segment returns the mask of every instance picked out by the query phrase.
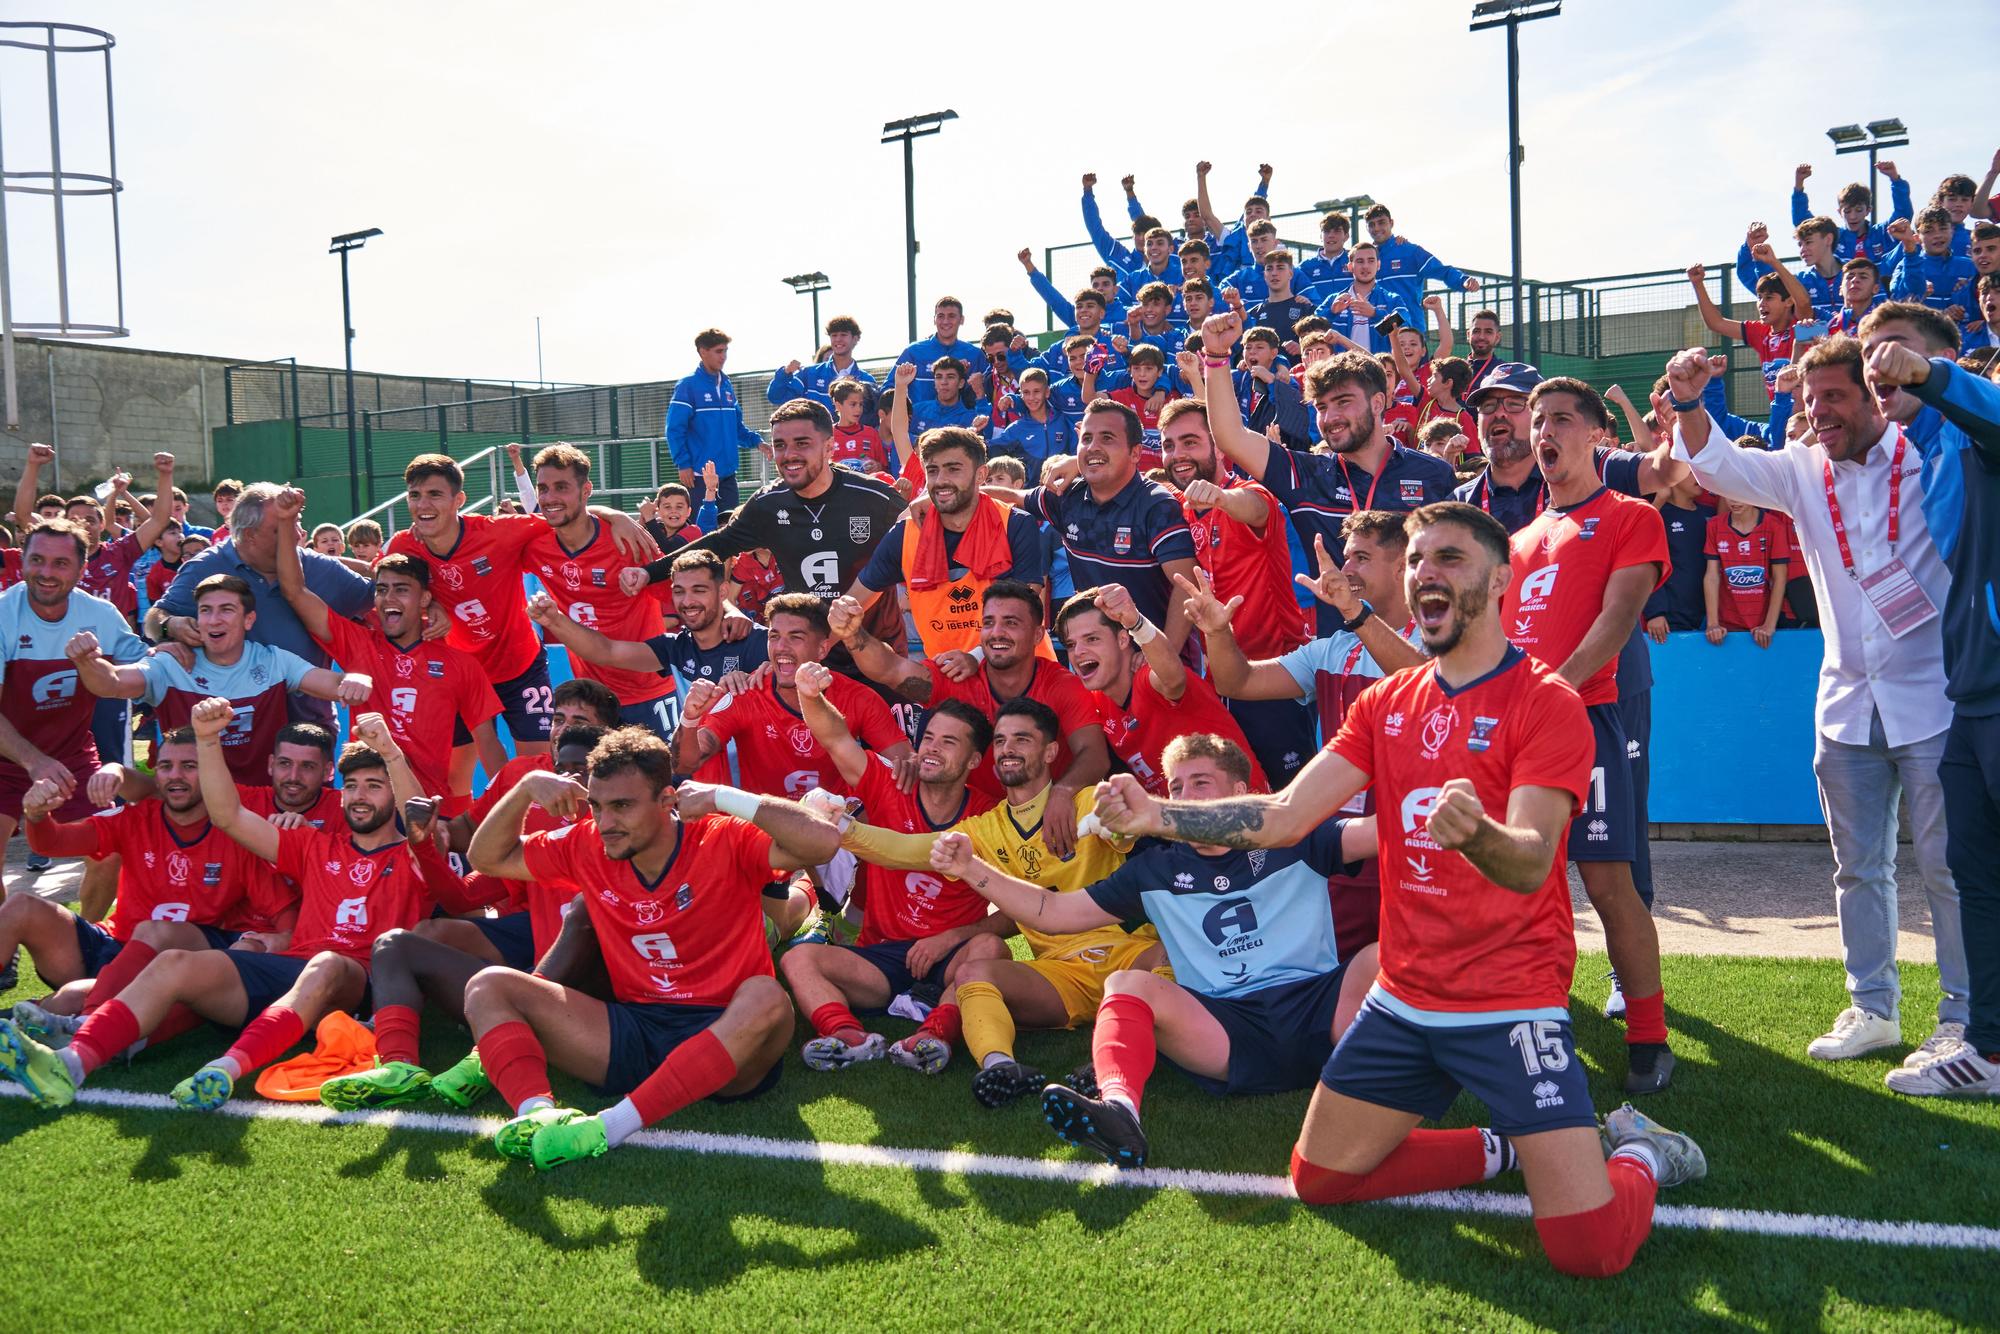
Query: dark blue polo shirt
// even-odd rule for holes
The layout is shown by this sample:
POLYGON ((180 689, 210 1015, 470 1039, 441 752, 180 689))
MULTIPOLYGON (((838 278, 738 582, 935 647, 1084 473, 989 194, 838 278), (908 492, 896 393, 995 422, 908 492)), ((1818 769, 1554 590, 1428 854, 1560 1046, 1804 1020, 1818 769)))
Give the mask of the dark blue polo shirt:
POLYGON ((1086 483, 1078 478, 1062 495, 1038 486, 1025 493, 1022 508, 1048 522, 1068 554, 1069 573, 1077 590, 1114 583, 1128 589, 1138 610, 1158 625, 1164 626, 1172 585, 1161 567, 1165 561, 1196 559, 1194 543, 1178 498, 1171 490, 1136 473, 1112 499, 1099 504, 1086 483))

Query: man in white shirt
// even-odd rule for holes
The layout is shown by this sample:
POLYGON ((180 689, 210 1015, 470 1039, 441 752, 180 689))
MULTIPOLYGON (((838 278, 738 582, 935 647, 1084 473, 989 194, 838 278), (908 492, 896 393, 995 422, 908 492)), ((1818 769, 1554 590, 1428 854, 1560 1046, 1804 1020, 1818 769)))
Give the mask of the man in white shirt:
POLYGON ((1835 888, 1851 1004, 1807 1051, 1814 1059, 1845 1060, 1902 1043, 1898 1014, 1896 853, 1899 786, 1910 802, 1913 846, 1929 901, 1943 993, 1937 1028, 1907 1060, 1919 1064, 1963 1035, 1970 993, 1957 890, 1945 860, 1945 810, 1938 769, 1950 720, 1939 614, 1951 581, 1924 519, 1921 454, 1903 427, 1923 407, 1914 397, 1889 388, 1879 396, 1865 383, 1862 344, 1844 335, 1817 344, 1800 360, 1801 404, 1812 428, 1805 443, 1774 452, 1738 449, 1698 402, 1709 375, 1706 352, 1694 348, 1675 355, 1667 370, 1675 418, 1675 451, 1708 489, 1791 515, 1816 596, 1825 646, 1816 706, 1815 770, 1836 862, 1835 888))

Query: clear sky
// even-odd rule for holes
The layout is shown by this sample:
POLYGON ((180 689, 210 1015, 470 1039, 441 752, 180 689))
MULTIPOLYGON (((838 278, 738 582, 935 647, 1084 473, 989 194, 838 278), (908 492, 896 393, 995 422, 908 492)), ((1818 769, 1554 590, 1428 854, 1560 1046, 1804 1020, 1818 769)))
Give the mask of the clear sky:
MULTIPOLYGON (((852 313, 864 324, 863 355, 893 354, 905 340, 901 153, 878 142, 883 121, 951 107, 961 118, 917 145, 920 303, 949 290, 977 312, 1007 303, 1034 329, 1043 315, 1013 255, 1082 238, 1077 181, 1094 169, 1109 217, 1123 216, 1117 177, 1135 171, 1142 200, 1172 220, 1200 158, 1213 159, 1217 208, 1238 204, 1267 160, 1279 211, 1364 192, 1392 205, 1400 232, 1463 266, 1502 271, 1508 259, 1504 34, 1467 32, 1470 0, 1241 8, 1160 0, 1066 26, 1089 9, 765 3, 545 5, 357 0, 313 9, 227 0, 162 5, 123 0, 47 7, 114 33, 127 318, 134 346, 334 364, 341 358, 338 272, 325 238, 375 225, 386 232, 354 259, 358 367, 392 372, 533 379, 539 314, 549 379, 614 383, 674 376, 691 366, 693 332, 717 324, 734 333, 733 371, 809 356, 807 304, 778 280, 819 268, 833 280, 823 314, 852 313)), ((1563 15, 1522 29, 1526 274, 1552 280, 1731 258, 1749 220, 1785 227, 1792 166, 1814 162, 1813 202, 1825 212, 1863 158, 1834 159, 1825 127, 1901 115, 1914 142, 1895 156, 1923 199, 1948 170, 1980 177, 2000 140, 1976 93, 1926 54, 2000 50, 2000 4, 1954 1, 1923 6, 1921 51, 1890 80, 1875 55, 1897 22, 1880 4, 1568 2, 1563 15)), ((17 319, 51 307, 46 229, 18 196, 11 205, 17 319)), ((40 117, 21 63, 0 52, 9 172, 39 167, 40 117)), ((82 66, 64 117, 85 170, 103 130, 82 66)), ((107 250, 81 211, 70 241, 80 298, 101 286, 107 250)), ((109 321, 102 300, 76 317, 109 321)))

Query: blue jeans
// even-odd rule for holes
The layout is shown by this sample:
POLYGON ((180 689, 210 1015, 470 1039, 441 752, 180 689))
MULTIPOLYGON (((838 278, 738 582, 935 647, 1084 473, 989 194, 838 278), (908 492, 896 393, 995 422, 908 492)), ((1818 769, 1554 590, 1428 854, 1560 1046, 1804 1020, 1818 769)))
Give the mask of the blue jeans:
POLYGON ((1946 733, 1898 747, 1887 745, 1879 715, 1874 717, 1868 745, 1852 745, 1817 736, 1814 769, 1834 851, 1836 903, 1849 991, 1854 1005, 1891 1020, 1899 1019, 1900 986, 1897 967, 1898 889, 1895 873, 1899 793, 1907 793, 1913 822, 1912 841, 1929 906, 1943 995, 1939 1020, 1965 1022, 1968 1017, 1968 972, 1957 890, 1947 863, 1944 793, 1937 771, 1945 749, 1946 733))

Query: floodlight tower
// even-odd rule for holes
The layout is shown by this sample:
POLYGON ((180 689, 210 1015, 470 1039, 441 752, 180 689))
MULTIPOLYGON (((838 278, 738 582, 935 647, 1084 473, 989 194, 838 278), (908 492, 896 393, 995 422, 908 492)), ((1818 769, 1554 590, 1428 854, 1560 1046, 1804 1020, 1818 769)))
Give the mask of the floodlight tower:
POLYGON ((1876 190, 1877 158, 1880 150, 1908 146, 1907 127, 1898 117, 1870 122, 1865 125, 1852 124, 1830 128, 1826 132, 1838 155, 1865 152, 1868 158, 1868 186, 1870 197, 1870 224, 1875 223, 1877 207, 1876 190))
POLYGON ((1524 154, 1520 141, 1518 98, 1519 71, 1518 30, 1521 23, 1557 16, 1561 11, 1561 0, 1482 0, 1473 7, 1470 31, 1477 32, 1500 26, 1506 27, 1511 237, 1512 354, 1517 358, 1523 356, 1521 188, 1520 169, 1524 154))

